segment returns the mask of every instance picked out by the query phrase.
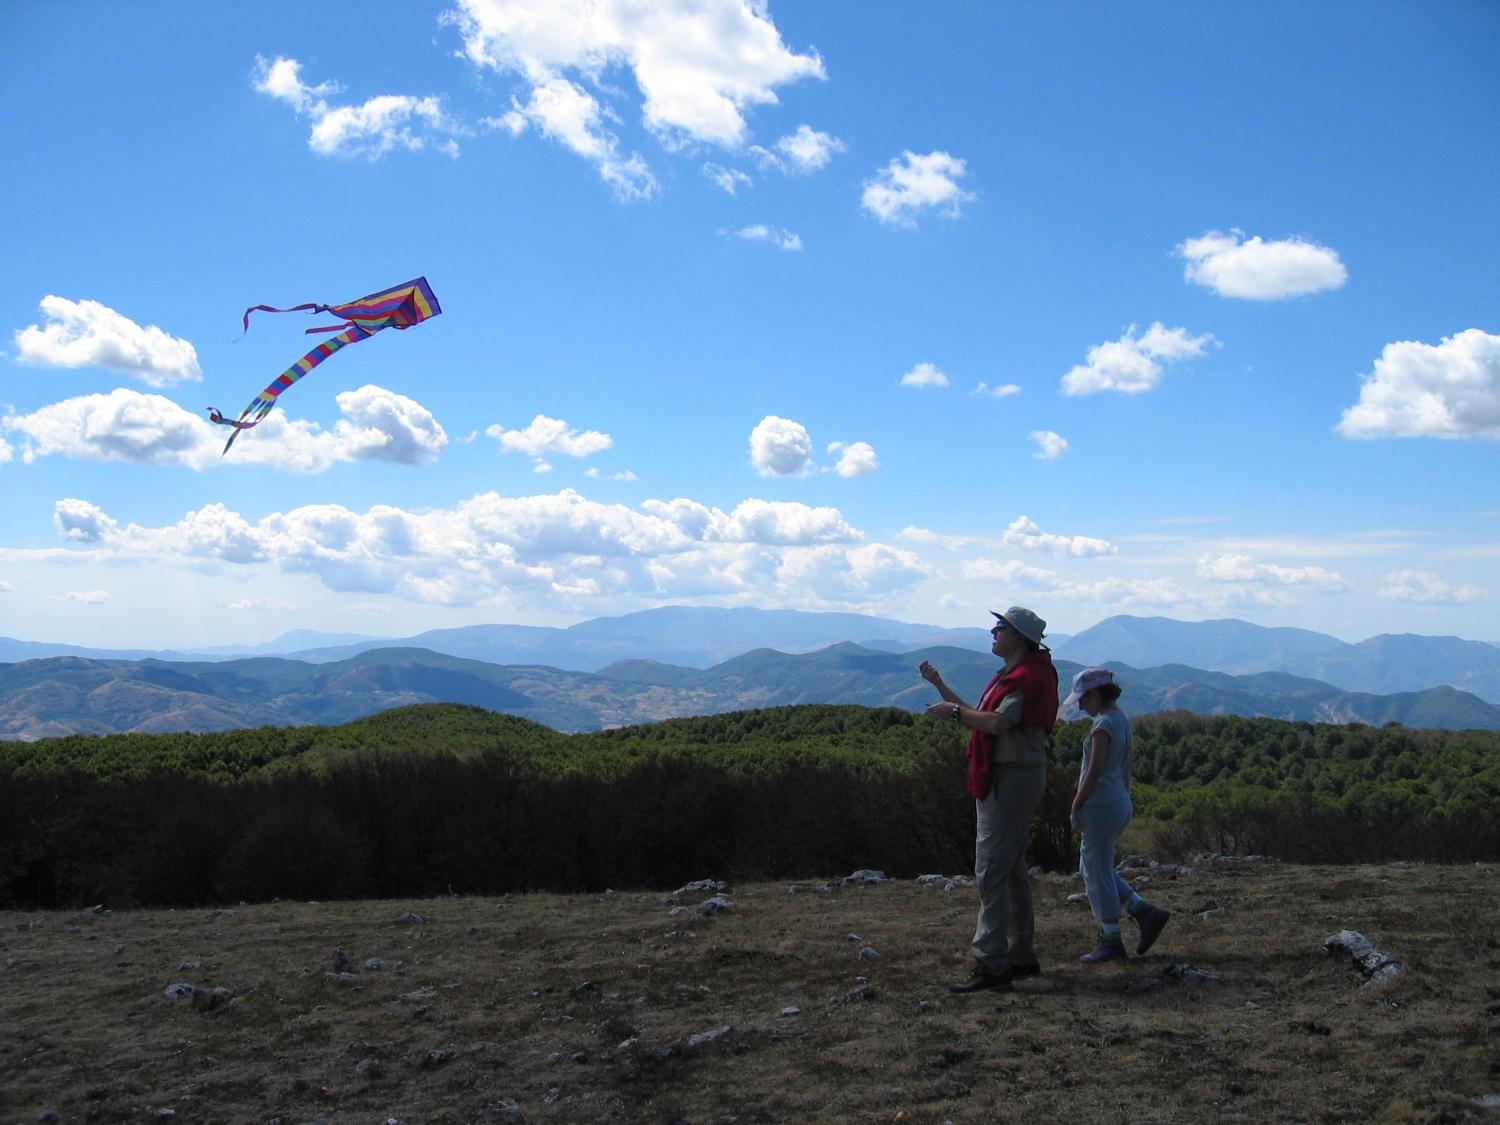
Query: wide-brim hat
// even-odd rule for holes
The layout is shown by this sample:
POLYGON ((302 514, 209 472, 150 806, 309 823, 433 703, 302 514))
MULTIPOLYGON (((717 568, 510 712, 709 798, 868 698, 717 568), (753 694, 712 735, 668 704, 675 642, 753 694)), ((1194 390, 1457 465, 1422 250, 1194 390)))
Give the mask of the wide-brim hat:
POLYGON ((1041 645, 1047 622, 1028 609, 1013 605, 1003 613, 990 611, 998 620, 1015 630, 1033 643, 1041 645))
POLYGON ((1075 675, 1070 693, 1064 701, 1064 706, 1072 708, 1077 706, 1082 697, 1090 690, 1115 682, 1112 671, 1103 667, 1092 667, 1084 669, 1075 675))

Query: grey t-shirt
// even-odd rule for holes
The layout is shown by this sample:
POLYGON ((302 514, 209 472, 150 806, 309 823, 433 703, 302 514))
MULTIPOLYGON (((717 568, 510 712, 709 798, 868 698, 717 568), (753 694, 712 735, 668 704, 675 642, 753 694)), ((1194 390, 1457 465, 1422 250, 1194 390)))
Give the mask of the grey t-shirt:
POLYGON ((1023 690, 1018 688, 1005 695, 993 710, 1016 724, 1012 729, 994 738, 992 760, 995 764, 1014 765, 1045 765, 1048 746, 1048 733, 1039 727, 1026 727, 1021 725, 1024 708, 1023 690))
POLYGON ((1083 742, 1083 757, 1080 769, 1080 779, 1086 774, 1090 765, 1093 749, 1093 731, 1102 730, 1110 735, 1108 751, 1097 785, 1086 805, 1109 804, 1129 799, 1133 734, 1129 719, 1121 710, 1113 709, 1096 716, 1083 742))

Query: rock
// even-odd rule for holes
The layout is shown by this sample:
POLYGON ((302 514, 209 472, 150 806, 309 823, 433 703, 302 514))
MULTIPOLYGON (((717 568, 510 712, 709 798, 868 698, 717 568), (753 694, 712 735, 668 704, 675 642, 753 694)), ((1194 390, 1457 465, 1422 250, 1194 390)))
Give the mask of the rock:
POLYGON ((38 1122, 49 1123, 55 1123, 60 1121, 60 1117, 55 1109, 47 1108, 39 1112, 37 1118, 38 1122))
POLYGON ((794 1006, 787 1006, 782 1008, 779 1014, 783 1018, 799 1016, 801 1013, 801 1008, 794 1006))
POLYGON ((1041 876, 1043 872, 1042 866, 1033 866, 1027 869, 1026 875, 1033 878, 1041 876))
POLYGON ((615 1047, 616 1053, 622 1053, 627 1052, 634 1048, 638 1042, 638 1038, 633 1036, 624 1040, 615 1047))
POLYGON ((183 960, 176 967, 176 971, 197 971, 200 967, 200 962, 187 960, 183 960))
POLYGON ((687 912, 687 907, 679 904, 673 906, 668 912, 668 917, 678 917, 687 912))
POLYGON ((734 902, 724 894, 716 894, 715 896, 700 903, 695 912, 698 917, 706 918, 734 908, 734 902))
POLYGON ((1088 904, 1088 897, 1086 892, 1078 892, 1067 895, 1066 902, 1069 904, 1088 904))
POLYGON ((43 1050, 49 1050, 59 1048, 62 1044, 61 1039, 50 1033, 44 1033, 40 1036, 39 1043, 43 1050))
POLYGON ((865 946, 859 952, 858 959, 865 961, 871 961, 880 958, 878 953, 872 946, 865 946))
POLYGON ((428 1051, 420 1058, 419 1067, 425 1070, 437 1069, 445 1065, 457 1057, 457 1052, 447 1048, 436 1048, 428 1051))
POLYGON ((718 1041, 729 1035, 733 1028, 729 1025, 722 1025, 712 1029, 692 1035, 687 1040, 688 1047, 694 1048, 718 1041))
POLYGON ((119 943, 114 948, 114 955, 119 956, 125 953, 126 949, 126 945, 123 943, 119 943))
POLYGON ((355 1064, 354 1069, 355 1073, 365 1078, 374 1079, 382 1076, 384 1067, 382 1061, 373 1057, 366 1057, 358 1060, 355 1064))
POLYGON ((574 989, 575 992, 586 992, 594 990, 595 986, 591 980, 583 980, 574 989))
POLYGON ((873 999, 874 992, 869 983, 861 978, 856 987, 848 991, 841 999, 845 1002, 855 1002, 873 999))
POLYGON ((167 986, 163 991, 163 995, 166 1000, 174 1002, 191 1001, 195 992, 199 991, 195 985, 185 982, 180 982, 167 986))
POLYGON ((793 895, 802 894, 832 894, 838 889, 834 884, 826 883, 796 883, 788 885, 788 893, 793 895))
POLYGON ((853 942, 859 942, 863 939, 857 933, 851 932, 846 935, 846 940, 853 942))
POLYGON ((377 972, 383 970, 383 962, 380 958, 370 957, 364 964, 364 970, 368 972, 377 972))
POLYGON ((571 1055, 571 1060, 576 1064, 582 1065, 588 1063, 589 1059, 589 1055, 587 1051, 581 1050, 571 1055))
POLYGON ((1361 987, 1366 988, 1387 983, 1402 972, 1401 963, 1377 947, 1365 936, 1357 932, 1345 930, 1330 936, 1323 941, 1325 953, 1348 953, 1365 979, 1361 987))
POLYGON ((701 879, 686 884, 672 893, 672 898, 694 897, 701 894, 720 895, 726 895, 732 892, 732 886, 728 882, 712 879, 701 879))
POLYGON ((520 1107, 513 1099, 503 1098, 480 1110, 475 1117, 475 1121, 499 1121, 519 1123, 524 1123, 528 1120, 520 1107))
POLYGON ((842 880, 844 884, 853 884, 872 885, 886 882, 887 878, 884 872, 876 869, 858 869, 842 880))
POLYGON ((345 971, 325 971, 324 976, 325 980, 337 984, 352 984, 356 983, 358 979, 356 974, 345 971))
POLYGON ((1219 975, 1211 971, 1194 967, 1186 963, 1176 963, 1167 967, 1164 971, 1167 975, 1177 979, 1202 982, 1215 982, 1220 979, 1219 975))
POLYGON ((341 948, 336 948, 333 952, 331 959, 331 963, 335 972, 346 972, 349 968, 352 962, 341 948))
POLYGON ((1117 864, 1117 870, 1151 867, 1152 862, 1149 857, 1138 854, 1133 854, 1124 857, 1117 864))
POLYGON ((409 925, 420 925, 424 924, 425 920, 422 916, 414 912, 407 911, 399 914, 396 920, 398 924, 409 925))

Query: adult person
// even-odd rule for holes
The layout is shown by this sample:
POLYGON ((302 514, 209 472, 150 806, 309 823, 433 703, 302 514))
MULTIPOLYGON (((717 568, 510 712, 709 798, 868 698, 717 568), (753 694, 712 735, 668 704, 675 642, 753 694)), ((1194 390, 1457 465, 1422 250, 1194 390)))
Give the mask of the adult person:
POLYGON ((1116 841, 1134 814, 1129 791, 1133 734, 1129 718, 1116 706, 1122 690, 1107 667, 1084 668, 1074 678, 1064 706, 1080 708, 1094 720, 1084 740, 1078 787, 1072 804, 1071 821, 1081 833, 1080 866, 1093 914, 1099 927, 1098 946, 1080 958, 1086 965, 1127 958, 1119 924, 1122 906, 1140 927, 1136 955, 1144 954, 1160 935, 1171 913, 1143 899, 1116 871, 1116 841))
POLYGON ((1011 986, 1012 980, 1041 972, 1034 944, 1034 901, 1025 861, 1031 818, 1045 791, 1049 740, 1058 712, 1058 679, 1049 651, 1042 643, 1046 622, 1026 607, 1012 606, 1002 614, 993 611, 992 652, 1005 662, 972 707, 952 690, 928 661, 919 666, 920 674, 938 690, 944 701, 930 706, 927 714, 946 718, 969 729, 967 788, 976 801, 975 879, 981 903, 972 944, 975 964, 968 978, 949 987, 961 993, 1011 986))

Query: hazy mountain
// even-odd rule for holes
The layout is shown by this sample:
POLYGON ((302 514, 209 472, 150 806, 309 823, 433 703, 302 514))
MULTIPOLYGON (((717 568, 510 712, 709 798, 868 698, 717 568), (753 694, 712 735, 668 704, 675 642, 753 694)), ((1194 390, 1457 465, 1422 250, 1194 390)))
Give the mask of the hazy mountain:
MULTIPOLYGON (((244 656, 282 656, 314 648, 353 645, 379 640, 366 634, 321 632, 316 630, 292 630, 271 641, 253 645, 221 645, 191 648, 184 653, 188 659, 218 658, 230 658, 244 656)), ((387 640, 379 642, 388 645, 396 643, 387 640)))
POLYGON ((299 651, 291 655, 310 661, 342 660, 359 652, 385 647, 419 647, 450 655, 496 663, 533 663, 580 671, 595 671, 620 660, 645 659, 703 669, 755 648, 772 647, 787 653, 805 652, 846 641, 898 652, 941 643, 988 653, 991 642, 986 628, 948 629, 853 613, 814 613, 746 608, 666 607, 615 617, 596 618, 565 628, 506 625, 485 625, 435 630, 396 640, 378 640, 299 651))
MULTIPOLYGON (((336 724, 389 708, 419 702, 460 702, 525 717, 562 730, 583 730, 684 716, 797 703, 844 703, 897 706, 918 712, 938 697, 915 670, 922 659, 931 659, 958 693, 974 701, 997 666, 994 657, 959 648, 937 647, 896 654, 841 643, 812 653, 790 654, 760 648, 704 670, 631 660, 592 674, 536 665, 502 666, 415 649, 382 649, 323 665, 270 657, 218 662, 100 661, 63 657, 0 665, 0 738, 34 738, 73 733, 204 731, 261 725, 336 724)), ((1330 685, 1274 672, 1241 677, 1177 666, 1141 670, 1114 665, 1127 693, 1122 703, 1130 714, 1181 708, 1208 714, 1258 715, 1329 722, 1402 722, 1412 726, 1500 728, 1500 709, 1450 687, 1388 696, 1346 692, 1330 685)), ((1059 660, 1061 691, 1079 666, 1059 660)))
POLYGON ((1307 630, 1263 627, 1232 619, 1188 623, 1167 618, 1119 616, 1106 619, 1054 646, 1058 655, 1087 665, 1117 661, 1141 668, 1175 664, 1235 674, 1281 671, 1330 683, 1346 690, 1382 694, 1419 691, 1442 686, 1455 687, 1493 703, 1500 702, 1500 647, 1450 636, 1381 635, 1353 644, 1307 630))

